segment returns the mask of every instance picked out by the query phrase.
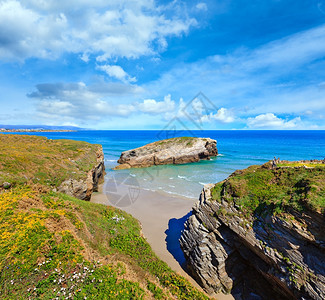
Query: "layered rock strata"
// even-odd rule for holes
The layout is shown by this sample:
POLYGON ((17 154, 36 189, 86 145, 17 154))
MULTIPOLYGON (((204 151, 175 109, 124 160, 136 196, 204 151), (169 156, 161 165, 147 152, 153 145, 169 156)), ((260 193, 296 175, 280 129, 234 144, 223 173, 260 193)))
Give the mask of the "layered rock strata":
POLYGON ((187 261, 189 271, 206 291, 211 294, 221 291, 234 294, 235 299, 325 299, 325 227, 323 194, 324 190, 325 167, 312 169, 284 167, 270 170, 270 164, 242 171, 237 171, 222 183, 206 185, 200 195, 200 199, 194 206, 192 215, 185 224, 185 229, 181 237, 180 242, 187 261), (254 190, 250 185, 255 182, 265 187, 254 190), (261 200, 253 205, 250 201, 256 200, 254 192, 261 200), (277 194, 280 188, 286 193, 277 194), (283 205, 279 207, 280 199, 282 199, 283 205), (286 189, 282 188, 285 184, 289 185, 286 189), (301 195, 301 199, 295 198, 301 195), (244 209, 250 205, 250 209, 244 209))

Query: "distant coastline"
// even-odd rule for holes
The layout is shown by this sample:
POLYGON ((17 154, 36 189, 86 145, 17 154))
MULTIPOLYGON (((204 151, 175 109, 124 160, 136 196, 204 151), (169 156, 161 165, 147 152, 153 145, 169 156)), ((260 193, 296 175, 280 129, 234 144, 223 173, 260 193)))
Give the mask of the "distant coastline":
POLYGON ((59 129, 12 129, 0 128, 0 133, 3 132, 36 132, 76 132, 77 130, 59 129))

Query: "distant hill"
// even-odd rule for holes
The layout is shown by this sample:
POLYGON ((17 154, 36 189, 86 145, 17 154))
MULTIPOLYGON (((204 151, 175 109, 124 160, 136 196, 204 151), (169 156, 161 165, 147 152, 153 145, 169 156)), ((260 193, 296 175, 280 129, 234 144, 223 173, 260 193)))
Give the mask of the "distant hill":
POLYGON ((85 128, 82 128, 74 126, 57 126, 39 125, 6 125, 0 124, 0 128, 11 129, 37 129, 56 130, 85 130, 85 128))

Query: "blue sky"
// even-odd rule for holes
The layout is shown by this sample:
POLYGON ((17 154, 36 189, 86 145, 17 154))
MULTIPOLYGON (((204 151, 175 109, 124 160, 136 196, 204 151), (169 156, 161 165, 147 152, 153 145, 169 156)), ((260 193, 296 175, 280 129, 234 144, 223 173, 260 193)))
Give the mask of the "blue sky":
POLYGON ((48 0, 0 0, 0 124, 74 125, 86 128, 105 129, 162 129, 176 121, 189 129, 325 129, 325 0, 214 0, 182 1, 122 0, 118 1, 100 0, 72 0, 68 1, 48 0))

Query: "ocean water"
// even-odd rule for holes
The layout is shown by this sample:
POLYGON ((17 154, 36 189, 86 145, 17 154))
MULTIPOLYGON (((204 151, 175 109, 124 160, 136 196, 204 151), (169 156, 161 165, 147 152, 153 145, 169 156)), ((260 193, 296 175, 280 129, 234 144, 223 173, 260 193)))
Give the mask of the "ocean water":
POLYGON ((106 181, 114 178, 145 189, 184 196, 197 199, 204 184, 218 182, 226 178, 235 170, 245 168, 253 164, 261 164, 270 160, 275 156, 287 160, 316 159, 325 159, 325 131, 193 131, 184 133, 183 131, 166 132, 158 131, 79 131, 77 132, 64 132, 30 133, 34 135, 39 135, 54 139, 68 139, 81 140, 102 145, 104 150, 106 170, 106 181), (115 166, 122 151, 132 149, 163 138, 188 135, 207 137, 217 140, 219 155, 209 161, 203 161, 191 164, 156 166, 148 168, 114 171, 110 169, 115 166))

